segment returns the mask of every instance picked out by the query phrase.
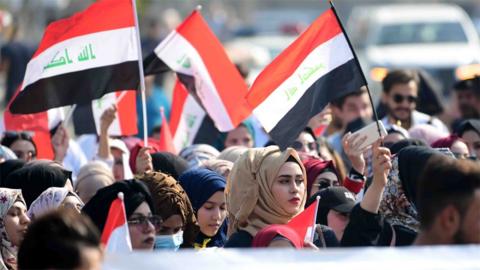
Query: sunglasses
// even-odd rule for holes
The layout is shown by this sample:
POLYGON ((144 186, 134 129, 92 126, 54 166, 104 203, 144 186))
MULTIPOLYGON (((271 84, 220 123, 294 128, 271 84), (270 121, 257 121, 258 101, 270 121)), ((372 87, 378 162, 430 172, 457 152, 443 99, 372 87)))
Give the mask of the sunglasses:
POLYGON ((149 229, 148 228, 149 223, 150 223, 154 226, 156 230, 158 230, 163 222, 163 220, 160 216, 156 215, 152 215, 150 216, 139 216, 128 220, 128 224, 131 225, 139 227, 143 230, 149 229))
POLYGON ((401 94, 396 94, 392 96, 395 103, 402 103, 405 99, 409 102, 407 103, 416 103, 418 98, 418 97, 410 95, 406 96, 400 95, 401 94))
POLYGON ((303 143, 299 141, 296 141, 292 143, 291 147, 296 150, 299 151, 300 151, 305 147, 310 151, 317 150, 318 146, 319 145, 315 142, 312 142, 304 144, 303 143))

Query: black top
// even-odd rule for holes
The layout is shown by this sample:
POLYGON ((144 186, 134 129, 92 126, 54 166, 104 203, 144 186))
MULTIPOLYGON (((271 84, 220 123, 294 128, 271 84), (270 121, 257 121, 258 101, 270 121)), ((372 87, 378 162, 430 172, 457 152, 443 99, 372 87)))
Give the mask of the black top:
POLYGON ((350 221, 346 227, 341 242, 341 246, 348 247, 373 246, 389 246, 393 244, 396 246, 407 246, 412 244, 416 237, 416 232, 413 231, 403 226, 397 225, 393 226, 385 220, 381 214, 375 214, 362 209, 358 203, 350 214, 350 221), (395 241, 393 239, 395 233, 395 241))
POLYGON ((248 232, 241 230, 239 230, 231 235, 224 247, 227 248, 248 248, 252 247, 253 237, 248 232))

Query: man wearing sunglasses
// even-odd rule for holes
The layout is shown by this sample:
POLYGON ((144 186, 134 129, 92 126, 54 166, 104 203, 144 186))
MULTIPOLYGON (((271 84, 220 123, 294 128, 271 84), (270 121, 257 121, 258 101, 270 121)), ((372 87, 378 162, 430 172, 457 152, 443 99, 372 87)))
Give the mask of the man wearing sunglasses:
POLYGON ((382 101, 387 108, 387 115, 381 120, 387 130, 394 124, 402 127, 408 130, 412 127, 419 124, 430 124, 443 131, 448 132, 447 127, 438 119, 432 116, 416 111, 416 107, 418 98, 418 93, 419 77, 415 70, 393 70, 388 73, 382 82, 383 88, 382 101))

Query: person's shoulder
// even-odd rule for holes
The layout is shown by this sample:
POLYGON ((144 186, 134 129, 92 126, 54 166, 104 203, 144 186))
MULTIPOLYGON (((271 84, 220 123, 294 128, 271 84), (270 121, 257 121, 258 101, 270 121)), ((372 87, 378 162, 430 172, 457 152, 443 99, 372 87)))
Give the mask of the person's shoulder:
POLYGON ((224 247, 227 248, 247 248, 251 247, 253 239, 253 238, 248 232, 241 230, 232 234, 226 243, 224 247))

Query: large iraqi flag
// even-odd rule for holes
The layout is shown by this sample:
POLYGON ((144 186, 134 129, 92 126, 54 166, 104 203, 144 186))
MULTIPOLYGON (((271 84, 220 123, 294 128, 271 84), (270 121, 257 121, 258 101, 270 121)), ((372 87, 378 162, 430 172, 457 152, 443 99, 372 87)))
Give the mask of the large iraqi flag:
POLYGON ((246 103, 245 98, 247 91, 247 86, 236 67, 229 59, 222 45, 208 26, 199 11, 195 10, 180 26, 166 37, 144 61, 145 74, 153 74, 173 70, 190 94, 212 119, 219 131, 228 131, 233 129, 250 115, 251 111, 246 103))
POLYGON ((138 65, 139 53, 132 0, 99 0, 91 5, 84 11, 67 18, 52 23, 47 28, 37 50, 28 64, 21 91, 13 101, 10 108, 11 113, 34 113, 61 106, 76 104, 85 104, 94 99, 98 99, 107 93, 120 90, 137 89, 139 82, 139 69, 138 65))
POLYGON ((270 64, 264 69, 254 82, 247 96, 247 101, 250 105, 255 115, 272 138, 282 149, 289 146, 306 126, 310 118, 319 113, 329 102, 354 91, 358 91, 361 86, 366 85, 365 80, 348 42, 347 38, 336 16, 333 7, 316 19, 303 34, 302 34, 270 64))

